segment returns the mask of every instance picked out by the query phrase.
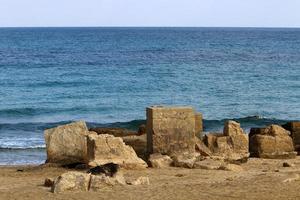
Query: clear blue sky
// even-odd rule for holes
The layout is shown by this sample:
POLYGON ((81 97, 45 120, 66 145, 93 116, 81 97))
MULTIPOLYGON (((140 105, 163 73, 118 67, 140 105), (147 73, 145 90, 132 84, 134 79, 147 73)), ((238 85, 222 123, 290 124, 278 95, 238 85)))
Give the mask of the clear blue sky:
POLYGON ((0 0, 0 27, 23 26, 219 26, 242 27, 300 27, 300 0, 0 0))

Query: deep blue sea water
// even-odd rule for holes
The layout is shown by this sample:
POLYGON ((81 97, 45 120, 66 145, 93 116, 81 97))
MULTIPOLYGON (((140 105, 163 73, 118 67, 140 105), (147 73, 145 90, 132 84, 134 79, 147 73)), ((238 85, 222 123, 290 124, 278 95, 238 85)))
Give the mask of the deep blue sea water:
POLYGON ((45 161, 43 130, 61 124, 80 119, 86 120, 90 126, 116 126, 134 129, 145 120, 145 108, 150 105, 191 105, 198 111, 202 112, 205 118, 205 131, 216 131, 221 130, 225 119, 235 119, 241 122, 243 127, 248 131, 250 127, 267 125, 273 123, 282 124, 289 120, 300 120, 300 29, 264 29, 242 28, 0 28, 0 164, 18 164, 41 163, 45 161))

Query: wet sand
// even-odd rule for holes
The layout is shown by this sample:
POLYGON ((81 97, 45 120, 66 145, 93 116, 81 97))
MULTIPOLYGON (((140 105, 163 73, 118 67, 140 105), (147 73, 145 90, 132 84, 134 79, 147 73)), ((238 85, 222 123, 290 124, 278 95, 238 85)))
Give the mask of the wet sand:
POLYGON ((55 194, 51 193, 49 188, 43 186, 44 180, 47 176, 54 178, 62 173, 71 170, 52 167, 28 166, 6 166, 0 167, 0 199, 23 199, 37 200, 46 199, 123 199, 127 200, 134 199, 155 199, 159 200, 172 199, 188 200, 211 199, 254 199, 258 200, 265 199, 300 199, 300 178, 296 179, 300 174, 300 156, 295 159, 287 161, 296 165, 293 167, 283 167, 282 165, 285 160, 274 160, 256 159, 252 158, 246 163, 241 165, 244 170, 239 172, 231 171, 174 168, 164 169, 149 169, 138 171, 123 171, 125 178, 132 179, 142 176, 148 176, 150 180, 150 185, 130 186, 117 186, 98 192, 68 192, 61 194, 55 194), (17 171, 19 169, 24 171, 17 171))

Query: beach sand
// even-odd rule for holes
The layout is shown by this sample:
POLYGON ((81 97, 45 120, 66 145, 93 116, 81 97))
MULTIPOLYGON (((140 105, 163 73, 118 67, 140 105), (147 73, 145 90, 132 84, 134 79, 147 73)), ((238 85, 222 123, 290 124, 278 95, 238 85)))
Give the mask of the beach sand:
POLYGON ((125 178, 132 179, 142 176, 148 176, 150 180, 150 185, 130 186, 117 186, 98 192, 68 192, 61 194, 55 194, 51 193, 49 188, 43 186, 45 177, 55 177, 69 170, 65 169, 52 167, 28 166, 14 166, 12 167, 4 166, 0 168, 0 199, 23 199, 37 200, 46 199, 120 199, 124 200, 137 199, 158 199, 162 200, 169 199, 185 199, 189 200, 196 199, 254 199, 258 200, 265 199, 300 199, 300 179, 296 177, 300 176, 300 157, 287 161, 296 165, 293 167, 282 167, 284 160, 269 160, 252 158, 246 163, 242 165, 244 170, 239 172, 232 171, 214 170, 190 169, 177 168, 161 169, 149 169, 138 171, 123 171, 125 178), (24 171, 16 171, 20 169, 24 171))

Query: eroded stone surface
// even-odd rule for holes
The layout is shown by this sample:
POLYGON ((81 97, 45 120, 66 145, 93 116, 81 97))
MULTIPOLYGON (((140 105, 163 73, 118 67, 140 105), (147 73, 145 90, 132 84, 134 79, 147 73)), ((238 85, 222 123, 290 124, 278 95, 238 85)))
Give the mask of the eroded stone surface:
POLYGON ((232 121, 227 121, 224 126, 224 133, 217 133, 207 134, 204 138, 204 142, 210 150, 211 151, 213 156, 218 156, 223 157, 225 161, 232 162, 246 162, 249 156, 249 144, 248 135, 244 132, 239 123, 232 121))
POLYGON ((79 172, 68 172, 63 174, 57 178, 56 179, 52 187, 51 191, 54 193, 60 193, 68 191, 88 191, 90 178, 90 174, 83 173, 79 172))
POLYGON ((58 127, 45 130, 44 134, 45 138, 47 153, 47 161, 45 162, 52 163, 57 163, 65 165, 69 164, 78 163, 84 163, 87 153, 87 135, 90 134, 84 121, 80 121, 64 125, 58 127))
POLYGON ((174 154, 172 157, 173 161, 173 165, 176 167, 191 168, 195 167, 194 166, 194 164, 199 158, 200 160, 201 155, 198 153, 194 153, 184 152, 186 153, 174 154))
POLYGON ((170 157, 166 155, 162 155, 158 153, 156 154, 151 154, 149 160, 149 161, 151 165, 151 167, 156 168, 166 168, 171 166, 173 162, 173 161, 170 157))
POLYGON ((250 140, 250 150, 251 156, 263 158, 269 158, 273 159, 277 158, 282 159, 287 158, 294 158, 297 154, 298 153, 294 152, 294 147, 292 138, 289 136, 290 132, 285 130, 285 129, 277 125, 272 125, 265 128, 264 128, 259 131, 256 129, 250 131, 251 135, 250 140))
POLYGON ((109 163, 114 163, 120 165, 120 167, 128 169, 142 169, 147 167, 147 164, 141 159, 137 155, 133 148, 127 145, 123 142, 122 138, 112 136, 112 135, 103 134, 101 135, 92 135, 88 137, 88 162, 90 166, 94 166, 103 165, 109 163))
POLYGON ((290 122, 282 126, 285 128, 285 129, 291 132, 291 134, 293 141, 295 149, 298 153, 299 155, 300 151, 300 122, 290 122))
POLYGON ((195 135, 195 113, 192 107, 148 107, 147 110, 147 148, 149 153, 158 153, 170 155, 175 154, 182 152, 187 152, 194 153, 195 149, 195 143, 194 139, 195 135))
POLYGON ((126 182, 124 177, 122 173, 118 172, 115 176, 111 177, 104 174, 100 175, 91 175, 90 185, 89 190, 93 191, 97 191, 100 190, 100 191, 105 188, 110 187, 117 185, 126 185, 126 182))

